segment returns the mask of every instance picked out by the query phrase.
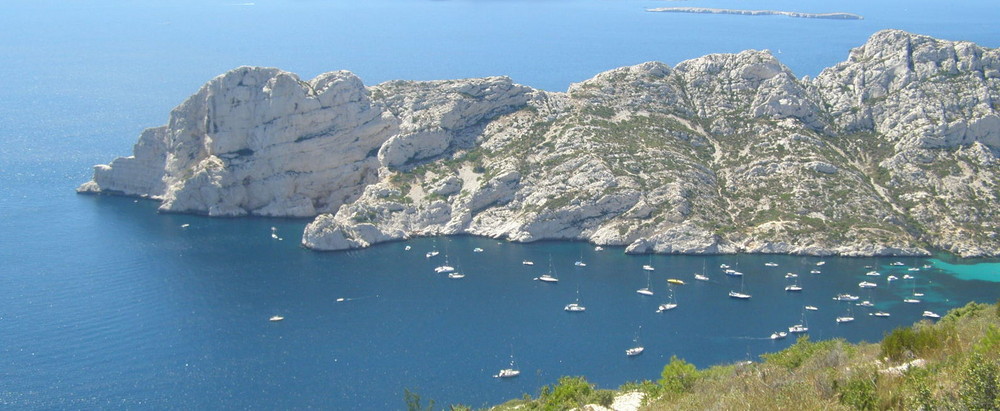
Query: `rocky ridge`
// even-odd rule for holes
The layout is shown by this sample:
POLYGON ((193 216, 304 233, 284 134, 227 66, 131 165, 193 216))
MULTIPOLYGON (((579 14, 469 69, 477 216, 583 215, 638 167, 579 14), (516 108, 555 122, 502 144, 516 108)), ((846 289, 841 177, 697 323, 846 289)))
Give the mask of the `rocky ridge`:
POLYGON ((327 73, 307 82, 280 70, 243 67, 215 78, 171 113, 169 125, 144 131, 131 156, 95 167, 95 177, 78 190, 142 196, 162 200, 161 210, 219 215, 316 216, 303 233, 303 245, 320 250, 349 249, 416 236, 466 233, 524 242, 545 239, 575 239, 626 247, 630 253, 783 253, 821 255, 924 255, 937 248, 967 257, 1000 255, 998 232, 1000 125, 1000 54, 995 50, 891 30, 877 33, 841 63, 812 78, 798 78, 766 50, 710 55, 670 66, 653 62, 607 71, 558 93, 530 89, 503 77, 428 82, 394 81, 368 87, 349 72, 327 73))

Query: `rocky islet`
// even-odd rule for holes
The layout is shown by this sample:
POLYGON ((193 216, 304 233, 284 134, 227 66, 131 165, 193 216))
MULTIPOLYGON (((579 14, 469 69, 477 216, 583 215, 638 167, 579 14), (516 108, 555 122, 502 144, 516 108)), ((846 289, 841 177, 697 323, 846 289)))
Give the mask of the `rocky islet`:
POLYGON ((308 81, 274 68, 239 67, 212 80, 172 112, 167 125, 143 131, 131 155, 95 167, 94 179, 78 188, 79 192, 123 194, 160 200, 162 211, 227 216, 245 215, 315 217, 303 233, 302 244, 320 250, 350 249, 414 236, 471 234, 524 242, 548 239, 570 239, 625 246, 630 253, 783 253, 817 255, 925 255, 938 248, 965 257, 1000 255, 998 232, 1000 123, 1000 52, 974 45, 889 30, 876 33, 844 61, 812 78, 798 78, 766 50, 710 55, 669 66, 654 62, 607 71, 560 92, 536 90, 503 77, 439 81, 393 81, 367 87, 349 71, 330 72, 308 81))

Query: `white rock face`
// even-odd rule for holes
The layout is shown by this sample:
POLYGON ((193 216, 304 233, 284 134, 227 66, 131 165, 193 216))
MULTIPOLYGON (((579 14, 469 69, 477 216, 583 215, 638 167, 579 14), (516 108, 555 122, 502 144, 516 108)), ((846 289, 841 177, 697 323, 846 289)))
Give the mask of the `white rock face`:
POLYGON ((766 50, 710 55, 670 66, 654 62, 611 70, 571 86, 567 93, 549 93, 521 86, 504 77, 426 82, 394 81, 366 88, 350 72, 330 72, 306 83, 277 69, 241 68, 214 79, 172 113, 169 125, 144 131, 131 156, 96 168, 94 180, 80 187, 83 192, 111 192, 161 199, 163 210, 221 215, 318 216, 306 229, 301 243, 316 250, 343 250, 411 237, 463 233, 517 241, 573 239, 626 247, 627 252, 705 254, 748 252, 814 255, 925 255, 938 248, 963 256, 1000 256, 1000 161, 1000 59, 996 50, 889 30, 877 33, 845 61, 813 79, 799 79, 766 50))

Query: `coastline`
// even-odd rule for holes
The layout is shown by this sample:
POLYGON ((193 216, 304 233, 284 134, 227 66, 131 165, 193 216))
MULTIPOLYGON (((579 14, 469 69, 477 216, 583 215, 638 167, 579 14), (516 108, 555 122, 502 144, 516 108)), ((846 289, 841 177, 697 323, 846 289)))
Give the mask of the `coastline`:
POLYGON ((789 17, 802 18, 826 19, 841 20, 862 20, 863 16, 851 13, 840 12, 826 13, 810 13, 772 10, 753 10, 731 9, 706 8, 692 7, 664 7, 647 9, 646 12, 690 13, 699 14, 725 14, 740 15, 759 16, 780 15, 789 17))

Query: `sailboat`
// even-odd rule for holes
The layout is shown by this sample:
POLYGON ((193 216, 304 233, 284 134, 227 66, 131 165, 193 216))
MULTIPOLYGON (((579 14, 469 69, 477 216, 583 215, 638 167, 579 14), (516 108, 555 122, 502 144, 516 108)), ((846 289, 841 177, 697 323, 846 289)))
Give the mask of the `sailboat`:
MULTIPOLYGON (((915 297, 917 297, 917 293, 915 291, 915 282, 912 277, 910 277, 911 283, 911 291, 914 295, 911 297, 906 298, 902 301, 905 303, 909 303, 913 304, 923 302, 919 299, 915 297)), ((905 280, 906 276, 904 276, 905 280)))
POLYGON ((808 332, 809 328, 808 329, 805 312, 804 310, 801 315, 801 320, 800 324, 798 324, 788 327, 788 333, 803 333, 808 332))
POLYGON ((740 292, 736 292, 731 290, 728 295, 732 298, 741 299, 750 299, 752 295, 744 293, 744 281, 742 275, 741 276, 741 288, 740 292))
POLYGON ((586 307, 580 304, 579 289, 578 287, 577 292, 577 296, 575 302, 568 304, 563 309, 568 312, 582 312, 586 310, 586 307))
POLYGON ((706 265, 704 260, 703 263, 703 268, 701 273, 696 273, 694 276, 696 280, 703 281, 709 281, 709 277, 705 276, 706 270, 706 265))
POLYGON ((512 352, 509 368, 501 369, 498 374, 493 377, 498 378, 509 378, 516 377, 520 375, 520 371, 516 367, 513 354, 512 352))
MULTIPOLYGON (((633 347, 626 349, 626 356, 631 357, 638 356, 644 352, 644 347, 640 344, 639 339, 639 332, 637 332, 635 337, 633 341, 635 345, 633 347)), ((639 329, 641 332, 641 325, 639 329)))
POLYGON ((584 267, 588 265, 583 261, 582 255, 582 251, 581 250, 580 257, 576 262, 575 260, 574 265, 578 267, 584 267))
POLYGON ((439 266, 434 269, 436 273, 450 273, 456 270, 455 269, 455 268, 449 265, 448 258, 447 254, 446 253, 445 260, 445 261, 443 265, 439 266))
POLYGON ((851 322, 855 320, 851 312, 851 310, 849 306, 846 315, 840 316, 837 317, 835 321, 838 323, 842 323, 851 322))
POLYGON ((555 269, 551 262, 551 257, 550 259, 550 268, 548 273, 543 274, 539 277, 536 278, 537 280, 550 283, 555 283, 559 281, 556 275, 555 269))
POLYGON ((455 271, 451 272, 448 273, 448 278, 451 279, 460 279, 465 278, 465 274, 461 273, 460 270, 459 271, 455 271))
POLYGON ((654 293, 651 289, 650 275, 648 271, 646 274, 647 278, 647 285, 645 288, 641 288, 635 291, 639 294, 643 295, 652 296, 654 293))
MULTIPOLYGON (((797 280, 792 284, 788 285, 785 287, 785 291, 790 292, 799 292, 803 290, 803 288, 799 285, 798 284, 797 280)), ((786 278, 788 278, 787 275, 786 278)))
POLYGON ((677 307, 678 305, 675 298, 672 288, 668 287, 670 297, 669 302, 661 304, 658 307, 657 313, 673 309, 677 307))

